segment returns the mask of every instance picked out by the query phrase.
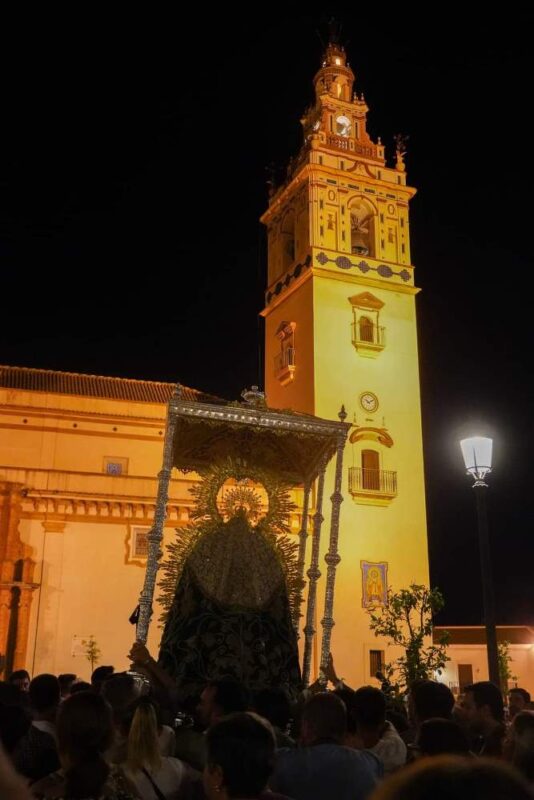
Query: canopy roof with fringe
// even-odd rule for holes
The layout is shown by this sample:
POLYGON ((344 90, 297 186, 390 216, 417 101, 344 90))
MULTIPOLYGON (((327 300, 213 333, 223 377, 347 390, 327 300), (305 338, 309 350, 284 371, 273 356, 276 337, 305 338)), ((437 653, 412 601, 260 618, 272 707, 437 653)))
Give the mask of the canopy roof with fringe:
POLYGON ((316 478, 321 470, 321 466, 330 460, 336 451, 340 437, 345 438, 351 425, 342 421, 332 421, 289 410, 270 409, 266 406, 263 394, 255 387, 243 393, 244 402, 230 402, 217 398, 216 402, 196 402, 188 399, 179 383, 169 403, 169 417, 174 423, 172 466, 184 471, 194 470, 200 473, 215 462, 226 458, 241 459, 268 471, 277 473, 284 482, 295 485, 308 483, 316 478))

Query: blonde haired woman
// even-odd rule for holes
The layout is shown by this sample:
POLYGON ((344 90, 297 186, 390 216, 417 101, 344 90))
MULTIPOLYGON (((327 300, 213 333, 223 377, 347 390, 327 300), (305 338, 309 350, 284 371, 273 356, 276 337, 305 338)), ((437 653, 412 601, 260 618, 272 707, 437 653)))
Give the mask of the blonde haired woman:
POLYGON ((127 709, 122 722, 123 733, 127 738, 126 760, 121 764, 124 775, 141 800, 186 800, 196 796, 202 777, 176 757, 161 756, 158 738, 158 724, 155 708, 149 698, 141 697, 127 709))

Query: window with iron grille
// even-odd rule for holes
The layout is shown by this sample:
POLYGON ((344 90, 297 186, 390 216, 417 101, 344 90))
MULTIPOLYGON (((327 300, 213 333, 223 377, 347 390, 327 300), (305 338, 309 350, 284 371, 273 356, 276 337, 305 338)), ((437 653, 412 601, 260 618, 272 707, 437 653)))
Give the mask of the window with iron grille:
POLYGON ((369 650, 370 664, 370 676, 375 677, 377 672, 382 672, 384 665, 384 651, 380 650, 369 650))
POLYGON ((148 528, 142 528, 134 527, 132 530, 132 557, 137 558, 147 558, 148 554, 148 536, 150 529, 148 528))

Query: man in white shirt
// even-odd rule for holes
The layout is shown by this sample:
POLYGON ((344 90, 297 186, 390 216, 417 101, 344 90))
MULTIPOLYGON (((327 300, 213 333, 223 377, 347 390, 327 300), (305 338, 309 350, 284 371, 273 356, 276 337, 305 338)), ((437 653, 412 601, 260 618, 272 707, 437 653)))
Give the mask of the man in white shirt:
POLYGON ((386 702, 384 694, 377 687, 364 686, 354 692, 349 702, 349 715, 354 723, 355 731, 353 735, 351 745, 359 749, 367 749, 374 753, 383 763, 385 775, 391 773, 406 763, 407 748, 392 723, 386 720, 386 702))

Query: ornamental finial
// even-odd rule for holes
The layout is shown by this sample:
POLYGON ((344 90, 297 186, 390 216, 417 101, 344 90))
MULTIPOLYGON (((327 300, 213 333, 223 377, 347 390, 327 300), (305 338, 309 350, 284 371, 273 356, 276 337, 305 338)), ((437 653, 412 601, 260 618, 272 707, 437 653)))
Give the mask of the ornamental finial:
POLYGON ((265 396, 264 392, 259 391, 259 387, 254 385, 249 389, 244 389, 241 394, 241 396, 247 405, 257 407, 265 407, 266 405, 265 396))
POLYGON ((407 141, 409 137, 406 135, 400 134, 396 134, 394 138, 396 146, 396 168, 398 171, 405 172, 405 166, 404 157, 407 151, 407 141))

